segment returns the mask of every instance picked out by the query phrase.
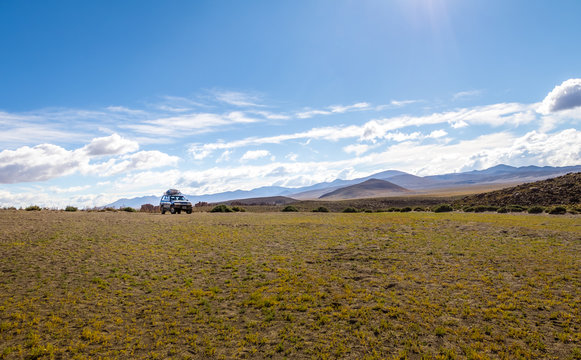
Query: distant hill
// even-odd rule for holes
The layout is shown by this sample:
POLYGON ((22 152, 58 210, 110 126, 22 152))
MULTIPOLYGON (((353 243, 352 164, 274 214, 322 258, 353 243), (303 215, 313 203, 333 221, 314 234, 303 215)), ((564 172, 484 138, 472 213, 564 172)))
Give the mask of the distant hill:
POLYGON ((467 196, 457 201, 456 204, 463 205, 491 205, 495 206, 518 205, 528 206, 533 205, 549 206, 550 205, 569 205, 581 203, 581 172, 576 173, 572 173, 557 177, 516 186, 495 191, 467 196))
POLYGON ((385 196, 385 194, 397 194, 401 195, 402 193, 409 192, 409 190, 385 180, 375 179, 370 179, 358 184, 349 186, 338 189, 325 194, 319 197, 321 199, 350 199, 374 197, 381 196, 385 196))
MULTIPOLYGON (((338 179, 328 182, 324 182, 297 188, 290 188, 278 186, 271 186, 261 187, 250 190, 238 190, 212 194, 185 195, 194 203, 201 201, 211 203, 230 201, 234 199, 241 199, 282 196, 302 200, 316 199, 324 195, 348 186, 359 184, 371 179, 385 180, 407 189, 428 194, 435 190, 440 192, 444 189, 452 189, 456 191, 463 188, 469 188, 480 185, 493 185, 497 187, 509 186, 541 180, 566 174, 572 172, 581 172, 581 165, 564 167, 540 167, 536 166, 516 167, 501 164, 487 169, 473 171, 427 176, 422 177, 395 170, 389 170, 376 173, 369 176, 348 180, 338 179)), ((164 189, 160 189, 160 195, 139 197, 128 199, 121 199, 104 206, 117 208, 127 206, 138 208, 145 203, 157 204, 164 189)), ((387 193, 377 193, 369 192, 366 196, 392 196, 387 193)))
POLYGON ((233 200, 225 202, 221 202, 230 205, 285 205, 297 202, 297 200, 292 198, 281 196, 275 196, 271 197, 265 197, 249 198, 233 200))

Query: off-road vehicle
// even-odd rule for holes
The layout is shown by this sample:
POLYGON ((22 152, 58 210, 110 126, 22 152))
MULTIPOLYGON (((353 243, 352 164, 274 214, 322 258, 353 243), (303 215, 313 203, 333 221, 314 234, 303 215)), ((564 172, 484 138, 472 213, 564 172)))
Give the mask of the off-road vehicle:
POLYGON ((162 214, 165 214, 166 211, 168 211, 172 214, 180 214, 182 210, 188 214, 192 214, 192 205, 190 201, 178 190, 174 189, 170 189, 165 192, 160 201, 160 209, 162 214))

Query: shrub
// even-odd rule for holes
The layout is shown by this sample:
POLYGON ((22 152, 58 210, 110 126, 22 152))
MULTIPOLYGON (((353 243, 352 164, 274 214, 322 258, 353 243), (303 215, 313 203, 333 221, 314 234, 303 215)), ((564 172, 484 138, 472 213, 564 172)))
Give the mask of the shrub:
POLYGON ((352 207, 348 207, 346 208, 341 212, 346 213, 357 213, 358 211, 358 210, 352 207))
POLYGON ((131 207, 124 207, 119 209, 122 211, 129 212, 136 212, 137 210, 135 208, 131 207))
POLYGON ((495 206, 479 205, 474 208, 474 212, 482 212, 493 211, 497 211, 498 209, 499 208, 495 206))
POLYGON ((561 206, 557 206, 549 210, 549 214, 554 215, 561 215, 566 214, 567 210, 565 207, 561 206))
POLYGON ((325 207, 321 206, 317 208, 313 210, 311 211, 313 212, 329 212, 329 210, 325 207))
POLYGON ((363 212, 368 213, 373 213, 373 210, 368 209, 364 209, 363 212))
POLYGON ((449 212, 453 211, 453 209, 451 205, 447 204, 442 204, 435 207, 433 211, 437 213, 444 212, 449 212))
POLYGON ((233 211, 229 206, 222 204, 215 206, 212 210, 211 208, 210 212, 215 213, 219 212, 224 213, 234 212, 233 211))
POLYGON ((400 212, 400 209, 395 207, 392 207, 387 210, 389 212, 400 212))
POLYGON ((281 210, 283 212, 298 212, 298 209, 295 207, 291 205, 288 205, 281 210))
POLYGON ((425 211, 425 209, 421 207, 416 207, 412 210, 414 211, 419 212, 425 211))
POLYGON ((42 209, 38 206, 36 205, 32 205, 27 207, 24 209, 27 211, 39 211, 42 209))
POLYGON ((403 207, 405 208, 401 208, 400 211, 401 212, 410 212, 412 211, 411 207, 403 207))
POLYGON ((508 211, 511 212, 522 212, 527 211, 527 208, 519 205, 509 205, 507 208, 508 211))
POLYGON ((149 212, 147 213, 158 212, 154 209, 157 207, 151 204, 143 204, 142 206, 141 204, 140 212, 149 212))
POLYGON ((65 209, 65 211, 70 212, 74 212, 78 210, 78 208, 73 206, 67 206, 65 209))
POLYGON ((500 213, 508 213, 509 211, 509 209, 505 207, 502 207, 498 209, 497 212, 500 213))
POLYGON ((470 206, 466 206, 468 207, 464 207, 463 210, 465 212, 473 212, 475 211, 474 207, 470 206))
POLYGON ((233 206, 232 209, 232 211, 237 212, 246 212, 246 209, 242 207, 237 206, 233 206))

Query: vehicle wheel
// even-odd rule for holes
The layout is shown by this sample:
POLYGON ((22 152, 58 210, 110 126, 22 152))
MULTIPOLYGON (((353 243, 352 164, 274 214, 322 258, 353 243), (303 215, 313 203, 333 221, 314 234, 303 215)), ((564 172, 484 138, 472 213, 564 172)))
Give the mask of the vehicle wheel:
POLYGON ((161 214, 165 214, 166 211, 165 208, 162 207, 161 210, 161 214))
POLYGON ((188 214, 191 214, 192 212, 192 210, 186 210, 187 215, 188 214))
POLYGON ((172 206, 171 208, 170 206, 170 212, 171 214, 175 214, 176 213, 176 209, 172 206))

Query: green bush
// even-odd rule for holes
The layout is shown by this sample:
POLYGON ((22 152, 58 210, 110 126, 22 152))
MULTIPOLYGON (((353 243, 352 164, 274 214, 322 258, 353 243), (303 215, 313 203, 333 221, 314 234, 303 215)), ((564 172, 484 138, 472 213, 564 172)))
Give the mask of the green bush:
POLYGON ((311 211, 313 212, 329 212, 329 210, 325 207, 321 206, 317 208, 313 210, 311 211))
POLYGON ((498 207, 494 206, 483 205, 479 205, 474 208, 474 212, 485 212, 489 211, 492 212, 496 212, 498 209, 498 207))
POLYGON ((32 205, 27 207, 24 209, 27 211, 39 211, 42 209, 38 206, 36 205, 32 205))
POLYGON ((135 208, 131 207, 124 207, 119 209, 122 211, 129 212, 136 212, 137 210, 135 208))
POLYGON ((552 215, 561 215, 566 214, 567 210, 565 207, 561 206, 557 206, 551 209, 550 209, 548 213, 552 215))
POLYGON ((453 209, 451 205, 447 204, 442 204, 435 207, 433 211, 437 213, 444 212, 449 212, 453 211, 453 209))
POLYGON ((470 206, 466 206, 468 207, 464 207, 463 210, 465 212, 473 212, 475 211, 474 207, 470 206))
POLYGON ((519 205, 509 205, 507 208, 508 212, 522 212, 527 211, 527 208, 519 205))
POLYGON ((298 209, 295 207, 291 205, 288 205, 281 210, 283 212, 298 212, 298 209))
POLYGON ((401 208, 400 211, 401 212, 410 212, 412 211, 411 207, 403 207, 405 208, 401 208))
POLYGON ((211 208, 210 212, 215 213, 219 212, 224 213, 229 213, 234 211, 229 207, 226 205, 222 204, 215 206, 212 210, 211 208))
POLYGON ((73 206, 67 206, 65 209, 65 211, 70 212, 74 212, 78 210, 78 208, 73 206))
POLYGON ((346 208, 341 212, 346 213, 357 213, 358 211, 358 210, 352 207, 348 207, 346 208))
POLYGON ((537 214, 542 213, 546 210, 543 207, 539 206, 533 206, 528 209, 528 213, 533 214, 537 214))
POLYGON ((366 210, 363 210, 363 212, 368 213, 373 213, 373 210, 368 209, 364 209, 366 210))
POLYGON ((500 213, 508 213, 509 211, 509 209, 505 207, 502 207, 498 209, 497 212, 500 213))
POLYGON ((400 212, 400 209, 395 207, 392 207, 386 210, 389 212, 400 212))
POLYGON ((416 212, 421 212, 425 211, 425 209, 421 207, 416 207, 412 210, 416 212))
POLYGON ((246 209, 242 207, 237 206, 233 206, 232 209, 233 212, 246 212, 246 209))

